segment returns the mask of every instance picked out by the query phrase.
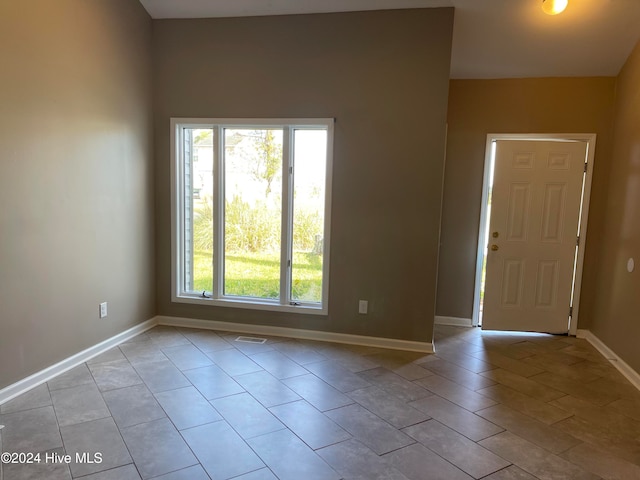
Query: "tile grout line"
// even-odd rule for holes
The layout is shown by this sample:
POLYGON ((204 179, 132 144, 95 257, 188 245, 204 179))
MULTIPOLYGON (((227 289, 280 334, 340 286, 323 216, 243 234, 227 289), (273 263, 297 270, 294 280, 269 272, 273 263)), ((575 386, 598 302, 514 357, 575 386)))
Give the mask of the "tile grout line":
MULTIPOLYGON (((353 392, 353 389, 347 392, 343 392, 330 384, 326 382, 316 374, 306 369, 305 365, 327 361, 331 361, 342 368, 347 372, 354 375, 358 375, 360 373, 365 372, 379 368, 394 375, 396 375, 400 378, 414 385, 419 386, 439 398, 441 398, 446 401, 450 401, 443 397, 442 397, 436 393, 431 392, 427 389, 415 382, 420 379, 410 380, 396 373, 391 369, 386 368, 381 365, 354 372, 348 368, 338 359, 330 357, 326 358, 326 360, 319 360, 316 362, 311 362, 304 365, 299 363, 295 360, 284 353, 276 349, 272 350, 280 353, 291 360, 294 363, 309 373, 303 373, 299 375, 296 375, 282 379, 276 377, 270 372, 260 365, 257 365, 262 368, 258 371, 266 372, 275 378, 278 382, 282 383, 286 387, 288 386, 282 381, 288 378, 294 378, 307 375, 312 375, 317 381, 327 385, 332 388, 336 389, 340 393, 348 397, 353 401, 353 398, 350 397, 349 393, 353 392)), ((189 378, 187 378, 189 385, 197 391, 214 410, 220 415, 221 419, 214 422, 209 422, 203 425, 207 425, 211 423, 215 423, 219 421, 225 421, 225 422, 251 450, 255 454, 262 459, 254 449, 249 445, 247 440, 241 435, 239 433, 225 418, 225 417, 218 412, 212 404, 213 400, 208 400, 197 388, 189 378)), ((296 438, 300 440, 303 444, 313 452, 322 460, 333 470, 335 470, 332 466, 327 463, 324 459, 317 454, 317 450, 327 447, 339 444, 350 440, 344 440, 340 442, 336 442, 314 450, 310 445, 309 445, 300 437, 286 425, 282 424, 284 425, 282 429, 276 430, 276 432, 284 430, 288 431, 292 435, 296 438)), ((436 455, 444 460, 448 463, 452 465, 459 470, 464 471, 459 467, 445 458, 440 456, 437 452, 435 452, 419 442, 409 436, 413 441, 409 444, 384 453, 383 455, 378 455, 378 457, 382 457, 388 454, 401 449, 417 443, 427 448, 431 451, 436 455)), ((194 347, 199 353, 203 354, 213 362, 213 365, 215 365, 219 368, 233 380, 235 380, 235 377, 230 375, 212 359, 202 350, 196 345, 187 337, 178 332, 187 340, 187 343, 183 345, 190 345, 194 347)), ((368 408, 357 402, 349 404, 350 405, 357 404, 366 411, 394 429, 403 433, 403 429, 410 427, 410 426, 406 426, 402 428, 397 428, 390 424, 385 418, 381 417, 372 411, 368 408)), ((572 414, 567 418, 558 420, 550 424, 547 424, 518 410, 515 410, 519 413, 526 416, 534 421, 539 422, 547 426, 552 428, 556 428, 556 425, 559 423, 572 418, 576 418, 576 414, 572 414)), ((61 429, 56 410, 53 404, 53 400, 51 391, 47 382, 47 391, 51 400, 51 405, 55 416, 59 434, 62 440, 61 429)), ((577 438, 575 439, 579 444, 567 448, 557 453, 547 451, 551 455, 561 458, 560 455, 577 446, 584 445, 590 445, 577 438)), ((455 431, 459 434, 478 445, 480 441, 483 441, 501 434, 505 432, 510 432, 510 430, 504 429, 500 432, 490 435, 478 441, 475 441, 471 439, 453 429, 455 431)), ((185 371, 194 370, 201 368, 207 368, 207 366, 197 367, 192 368, 183 370, 178 367, 170 357, 167 358, 173 366, 181 375, 186 377, 184 373, 185 371)), ((486 409, 505 404, 499 402, 492 406, 482 408, 475 411, 467 410, 466 408, 459 406, 470 413, 470 414, 478 416, 478 418, 484 418, 478 414, 486 409)), ((177 432, 180 433, 180 438, 186 443, 186 441, 183 436, 182 431, 178 429, 173 420, 171 419, 162 405, 160 407, 165 414, 166 417, 177 432)), ((245 393, 246 393, 263 408, 270 413, 274 415, 269 409, 276 406, 267 407, 260 402, 253 394, 242 387, 245 393)), ((576 368, 583 368, 589 365, 589 360, 583 359, 575 363, 565 365, 568 367, 577 366, 576 368)), ((104 400, 103 393, 97 385, 96 379, 93 372, 87 363, 85 361, 84 365, 89 371, 94 383, 98 389, 99 393, 104 400)), ((250 360, 252 355, 256 355, 263 352, 258 352, 250 353, 242 351, 231 345, 231 349, 232 348, 242 355, 250 360)), ((498 382, 498 385, 502 385, 503 387, 518 393, 532 399, 536 399, 536 398, 509 386, 498 382)), ((476 375, 483 375, 481 374, 490 370, 480 372, 474 372, 473 370, 469 370, 463 366, 450 362, 458 368, 462 369, 476 375)), ((159 342, 157 343, 151 340, 152 344, 160 351, 164 353, 164 349, 172 347, 169 345, 162 346, 159 342)), ((561 392, 565 394, 555 399, 542 402, 546 405, 550 405, 553 401, 561 399, 572 396, 572 395, 563 392, 561 392)), ((345 406, 342 406, 322 411, 316 408, 320 414, 332 420, 326 414, 327 412, 341 408, 345 406)), ((124 441, 120 428, 116 423, 116 427, 121 438, 126 447, 130 457, 133 459, 130 452, 128 447, 124 441)), ((598 375, 595 379, 590 382, 580 382, 586 385, 592 382, 607 378, 606 376, 602 375, 598 375)), ((621 398, 615 399, 617 400, 612 400, 604 405, 594 405, 594 408, 602 408, 611 404, 621 398)), ((463 388, 469 388, 446 377, 441 377, 446 379, 450 382, 459 386, 463 388)), ((193 452, 190 446, 186 444, 188 446, 189 450, 194 456, 198 461, 197 465, 200 465, 204 470, 204 468, 197 457, 193 452)), ((308 348, 317 353, 324 356, 324 354, 320 351, 311 346, 307 346, 308 348)), ((421 422, 418 422, 412 425, 411 426, 419 425, 433 420, 438 421, 432 418, 421 422)), ((135 367, 125 355, 127 362, 133 369, 133 370, 137 372, 135 367)), ((366 357, 366 354, 356 353, 358 352, 352 352, 353 354, 363 358, 366 357)), ((292 400, 277 405, 285 405, 301 400, 292 400)), ((546 365, 545 367, 541 368, 542 371, 552 373, 546 365)), ((269 432, 250 438, 257 438, 264 435, 267 435, 275 432, 269 432)), ((562 350, 560 349, 549 349, 548 353, 551 353, 562 350)), ((520 375, 522 378, 529 379, 538 374, 533 374, 528 377, 520 375)), ((512 464, 502 469, 492 473, 492 474, 506 469, 513 464, 507 460, 504 460, 512 464)), ((115 391, 123 389, 129 387, 122 387, 114 389, 108 390, 109 391, 115 391)), ((113 419, 113 413, 107 404, 107 408, 112 417, 108 417, 113 419)), ((29 411, 40 407, 34 407, 29 409, 21 410, 19 411, 29 411)), ((67 389, 74 388, 73 386, 61 389, 57 389, 56 391, 60 390, 61 391, 67 389)), ((156 393, 151 392, 153 398, 157 401, 156 393)), ((302 400, 308 402, 304 396, 298 394, 302 400)), ((141 378, 143 386, 144 384, 147 389, 148 387, 145 381, 141 378)), ((268 464, 263 461, 269 471, 272 471, 268 464)), ((173 388, 168 390, 163 390, 163 392, 169 392, 177 388, 173 388)), ((358 441, 348 432, 347 432, 353 440, 358 441)), ((226 398, 234 394, 220 397, 221 398, 226 398)), ((189 428, 197 428, 201 425, 197 425, 189 428)), ((570 353, 559 352, 566 355, 570 355, 570 353)), ((133 464, 137 471, 137 466, 134 461, 133 464)), ((64 449, 66 449, 63 440, 62 444, 64 449)), ((476 391, 474 392, 484 397, 484 396, 476 391)), ((404 401, 405 405, 411 402, 404 401)), ((533 355, 542 355, 542 353, 538 353, 533 355)), ((439 358, 437 354, 432 357, 439 358)), ((491 421, 484 419, 486 421, 493 424, 491 421)), ((484 362, 493 366, 490 362, 484 362)), ((443 359, 441 360, 449 362, 448 361, 449 360, 443 359)), ((515 375, 519 375, 517 373, 511 372, 515 375)), ((574 345, 568 343, 567 346, 574 345)), ((487 350, 488 351, 492 350, 489 347, 487 350)), ((428 371, 428 369, 423 366, 423 368, 428 371)), ((442 424, 450 428, 447 424, 442 424)), ((569 434, 571 437, 575 438, 574 436, 569 434)), ((498 424, 496 427, 501 428, 498 424)), ((544 384, 540 384, 540 385, 544 387, 544 384)), ((223 340, 225 338, 219 337, 223 340)), ((469 343, 473 346, 475 344, 469 343)), ((559 407, 563 410, 566 409, 559 407)), ((117 345, 115 348, 119 348, 117 345)), ((489 399, 491 397, 485 397, 489 399)), ((504 405, 509 408, 508 405, 504 405)), ((543 450, 546 450, 542 446, 543 450)), ((117 466, 112 468, 118 468, 117 466)), ((189 466, 184 468, 190 468, 189 466)), ((251 473, 250 471, 245 473, 251 473)), ((185 388, 183 387, 177 387, 180 388, 185 388)), ((82 423, 87 423, 85 422, 79 422, 82 423)), ((147 422, 141 422, 144 423, 149 423, 147 422)), ((311 406, 315 408, 312 404, 311 406)), ((112 469, 107 469, 107 471, 112 469)), ((178 469, 178 471, 183 469, 178 469)), ((533 365, 533 362, 530 364, 533 365)), ((535 381, 537 380, 531 379, 535 381)), ((567 412, 572 413, 568 411, 568 409, 567 412)), ((93 420, 89 420, 88 422, 93 420)))

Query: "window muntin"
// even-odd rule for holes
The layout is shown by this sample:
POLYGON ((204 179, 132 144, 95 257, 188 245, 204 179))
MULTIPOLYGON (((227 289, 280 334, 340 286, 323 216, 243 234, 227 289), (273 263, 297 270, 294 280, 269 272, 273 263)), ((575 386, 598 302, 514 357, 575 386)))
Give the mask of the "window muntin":
POLYGON ((262 120, 172 119, 172 150, 173 300, 179 302, 214 304, 286 311, 303 308, 309 313, 327 313, 332 136, 333 119, 262 120))

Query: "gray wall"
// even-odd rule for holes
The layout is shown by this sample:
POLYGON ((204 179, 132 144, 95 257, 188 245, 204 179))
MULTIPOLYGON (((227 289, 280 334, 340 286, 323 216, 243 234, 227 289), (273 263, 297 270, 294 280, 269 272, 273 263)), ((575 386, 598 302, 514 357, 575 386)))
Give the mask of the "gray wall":
POLYGON ((576 77, 479 80, 451 80, 448 113, 448 133, 437 306, 437 315, 466 318, 472 317, 473 298, 486 140, 488 133, 597 133, 597 138, 583 276, 579 328, 588 328, 593 310, 593 299, 598 293, 596 289, 596 274, 600 249, 599 240, 607 212, 607 186, 611 148, 611 129, 616 78, 612 77, 576 77))
POLYGON ((138 2, 129 0, 0 1, 0 389, 155 315, 153 194, 151 152, 151 20, 138 2), (98 319, 98 303, 109 301, 109 317, 98 319))
POLYGON ((592 332, 636 371, 640 373, 640 351, 637 346, 640 335, 640 207, 640 42, 627 61, 617 79, 614 124, 614 138, 609 179, 609 196, 605 207, 607 213, 603 228, 595 233, 600 256, 591 327, 592 332), (636 267, 632 274, 627 271, 626 264, 630 257, 634 258, 636 267))
POLYGON ((445 126, 453 19, 453 9, 423 9, 313 15, 223 19, 154 21, 154 102, 156 162, 157 282, 158 314, 309 329, 430 342, 432 336, 437 268, 445 126), (330 297, 328 316, 278 313, 171 303, 170 285, 170 184, 169 117, 335 117, 330 297), (369 315, 357 314, 357 299, 369 299, 369 315))

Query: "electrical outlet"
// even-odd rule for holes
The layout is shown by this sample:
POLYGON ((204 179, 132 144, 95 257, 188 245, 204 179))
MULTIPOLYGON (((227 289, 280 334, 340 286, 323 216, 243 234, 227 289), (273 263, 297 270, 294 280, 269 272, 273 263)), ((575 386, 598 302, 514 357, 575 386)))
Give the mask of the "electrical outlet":
POLYGON ((359 300, 359 309, 358 307, 359 314, 367 314, 368 312, 368 301, 366 300, 359 300))
POLYGON ((102 302, 104 303, 100 303, 99 308, 99 312, 100 318, 104 318, 107 317, 107 302, 102 302))

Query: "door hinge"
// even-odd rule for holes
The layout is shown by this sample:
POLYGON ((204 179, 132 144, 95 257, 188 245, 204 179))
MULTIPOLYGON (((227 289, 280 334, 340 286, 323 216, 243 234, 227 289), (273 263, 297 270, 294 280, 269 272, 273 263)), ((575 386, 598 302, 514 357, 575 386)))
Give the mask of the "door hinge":
POLYGON ((580 238, 580 236, 577 236, 576 245, 577 246, 579 246, 580 238))
POLYGON ((293 174, 293 166, 290 166, 289 169, 289 174, 293 174))
POLYGON ((588 172, 587 171, 588 164, 589 163, 585 162, 584 167, 584 173, 588 172))
POLYGON ((573 309, 573 307, 570 307, 569 310, 569 317, 572 317, 573 309))

